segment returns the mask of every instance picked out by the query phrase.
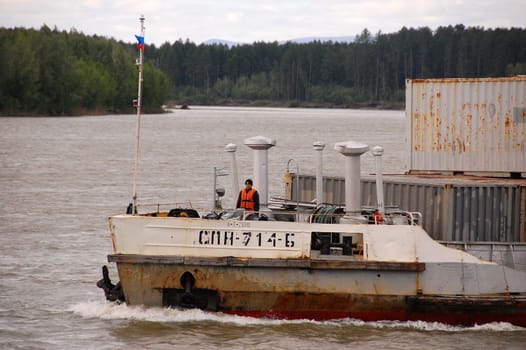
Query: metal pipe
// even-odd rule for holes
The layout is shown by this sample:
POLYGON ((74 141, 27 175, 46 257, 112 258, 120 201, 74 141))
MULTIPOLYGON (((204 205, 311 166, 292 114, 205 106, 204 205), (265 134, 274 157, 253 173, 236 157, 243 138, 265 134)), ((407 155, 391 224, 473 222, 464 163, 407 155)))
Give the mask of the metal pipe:
POLYGON ((360 158, 355 156, 350 156, 345 158, 345 185, 346 207, 346 212, 359 212, 361 205, 361 200, 360 175, 360 158))
MULTIPOLYGON (((295 162, 296 164, 295 182, 296 186, 296 199, 297 203, 296 212, 296 216, 298 216, 300 207, 299 206, 300 199, 299 182, 299 164, 296 160, 292 159, 289 159, 287 163, 287 173, 290 173, 290 166, 291 162, 295 162)), ((298 221, 297 218, 296 221, 298 221)))
POLYGON ((361 175, 360 164, 360 157, 363 153, 367 152, 369 148, 368 145, 352 141, 335 143, 334 149, 336 150, 346 157, 345 162, 345 193, 346 213, 360 212, 361 208, 361 188, 360 179, 361 175))
POLYGON ((313 147, 317 152, 317 157, 316 180, 316 202, 318 205, 324 202, 323 181, 323 150, 326 144, 321 141, 317 141, 313 143, 313 147))
POLYGON ((380 146, 376 146, 372 148, 372 153, 375 158, 376 170, 376 181, 377 203, 379 213, 383 216, 384 212, 384 204, 383 183, 382 156, 384 152, 384 148, 380 146))
POLYGON ((222 168, 214 167, 214 171, 213 192, 213 207, 212 205, 213 210, 220 209, 219 203, 219 199, 223 196, 225 192, 223 188, 217 188, 217 177, 221 176, 225 176, 229 174, 226 172, 225 168, 222 168))
POLYGON ((264 150, 258 149, 254 149, 254 156, 253 171, 254 185, 259 190, 260 204, 260 208, 265 206, 267 202, 266 198, 267 190, 267 182, 266 182, 268 170, 268 153, 264 150))
POLYGON ((230 153, 231 153, 231 173, 232 194, 234 203, 231 207, 235 207, 237 196, 240 192, 238 175, 238 170, 237 166, 236 155, 237 145, 232 143, 225 145, 225 150, 230 153))
POLYGON ((244 140, 244 144, 254 150, 254 166, 253 170, 254 178, 254 187, 259 191, 260 205, 260 210, 266 208, 268 205, 268 149, 276 145, 276 141, 275 140, 262 136, 256 136, 244 140))
POLYGON ((217 179, 217 167, 214 167, 214 174, 213 179, 214 177, 213 184, 213 193, 212 200, 213 198, 212 206, 212 210, 216 210, 216 202, 217 204, 216 197, 217 179))

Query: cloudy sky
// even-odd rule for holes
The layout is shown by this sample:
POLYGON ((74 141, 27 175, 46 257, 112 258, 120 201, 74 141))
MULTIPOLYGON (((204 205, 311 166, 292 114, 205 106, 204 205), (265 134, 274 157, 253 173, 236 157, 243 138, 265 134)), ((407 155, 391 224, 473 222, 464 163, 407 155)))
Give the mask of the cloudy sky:
POLYGON ((88 35, 95 34, 135 43, 134 35, 139 33, 139 17, 142 13, 146 18, 146 43, 158 46, 166 42, 189 39, 194 42, 199 43, 212 38, 251 43, 255 41, 279 41, 304 37, 321 37, 352 36, 358 34, 365 28, 374 34, 380 31, 384 33, 396 32, 404 26, 416 28, 426 26, 432 29, 442 26, 461 24, 487 28, 506 27, 526 27, 526 0, 311 0, 145 0, 141 1, 129 0, 1 0, 0 26, 9 28, 20 27, 39 29, 43 24, 63 30, 75 29, 88 35))

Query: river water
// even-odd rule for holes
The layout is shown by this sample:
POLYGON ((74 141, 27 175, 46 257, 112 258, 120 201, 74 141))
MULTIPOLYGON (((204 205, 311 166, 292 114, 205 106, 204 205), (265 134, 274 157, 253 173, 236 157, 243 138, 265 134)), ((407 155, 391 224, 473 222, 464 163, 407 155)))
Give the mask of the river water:
MULTIPOLYGON (((503 323, 465 328, 425 322, 365 322, 349 319, 326 322, 265 320, 208 313, 197 310, 146 309, 108 303, 95 283, 101 276, 100 270, 112 248, 107 226, 107 216, 123 212, 131 199, 135 145, 135 115, 49 118, 0 118, 0 348, 5 349, 343 349, 467 349, 472 348, 505 349, 525 349, 526 329, 503 323)), ((323 153, 325 175, 343 176, 343 156, 334 150, 334 143, 351 140, 385 147, 384 172, 403 173, 407 160, 404 111, 243 108, 196 108, 159 115, 146 115, 142 117, 140 169, 137 186, 139 203, 165 203, 191 201, 195 208, 211 207, 214 167, 230 167, 230 156, 223 147, 230 142, 239 145, 236 154, 240 181, 252 175, 252 151, 242 144, 245 138, 260 135, 274 138, 278 142, 269 152, 270 195, 283 195, 282 177, 288 164, 302 173, 315 174, 313 141, 324 141, 327 145, 323 153)), ((223 200, 223 206, 231 206, 233 200, 229 176, 220 176, 217 182, 228 191, 223 200)), ((368 153, 362 157, 362 174, 371 173, 374 167, 373 157, 368 153)), ((115 267, 110 264, 110 276, 117 281, 115 267)))

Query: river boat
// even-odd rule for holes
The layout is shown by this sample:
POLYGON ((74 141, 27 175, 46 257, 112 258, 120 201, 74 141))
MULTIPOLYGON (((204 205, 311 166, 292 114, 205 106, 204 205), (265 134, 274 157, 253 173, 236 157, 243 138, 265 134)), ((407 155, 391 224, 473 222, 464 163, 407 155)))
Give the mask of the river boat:
MULTIPOLYGON (((245 140, 246 145, 254 150, 254 181, 260 192, 262 206, 258 213, 235 209, 200 213, 189 205, 142 212, 136 202, 136 187, 134 182, 133 200, 125 214, 110 216, 109 222, 113 251, 108 257, 108 261, 116 264, 120 281, 115 286, 110 280, 107 267, 103 266, 103 278, 96 284, 105 290, 107 299, 124 301, 129 305, 143 305, 149 307, 197 308, 202 310, 257 317, 323 320, 341 318, 353 318, 367 321, 390 320, 406 321, 417 320, 466 325, 500 322, 526 327, 526 273, 481 259, 462 251, 446 247, 433 240, 420 226, 420 214, 383 206, 381 166, 377 167, 378 207, 365 208, 360 205, 360 155, 370 151, 367 145, 350 141, 335 144, 334 148, 345 157, 345 206, 280 201, 268 204, 267 151, 276 141, 260 136, 245 140)), ((372 151, 379 161, 384 149, 375 146, 372 151)), ((140 86, 137 117, 140 123, 140 86)), ((315 142, 314 147, 323 148, 323 144, 315 142)))
POLYGON ((201 309, 248 316, 293 319, 303 318, 319 320, 349 317, 364 320, 419 320, 468 325, 496 322, 506 322, 526 327, 526 273, 480 259, 462 251, 446 247, 433 240, 419 225, 420 214, 395 209, 363 208, 351 212, 340 207, 323 204, 300 211, 292 203, 283 202, 280 206, 254 213, 230 210, 201 215, 192 207, 181 207, 170 210, 116 215, 109 218, 113 250, 107 261, 116 263, 120 282, 114 288, 106 275, 106 290, 110 300, 120 299, 131 305, 201 309))

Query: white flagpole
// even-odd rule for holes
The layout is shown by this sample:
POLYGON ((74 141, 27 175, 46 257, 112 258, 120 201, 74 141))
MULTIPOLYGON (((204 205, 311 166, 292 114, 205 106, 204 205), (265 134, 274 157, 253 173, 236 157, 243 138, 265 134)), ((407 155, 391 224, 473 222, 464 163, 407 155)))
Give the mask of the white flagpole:
MULTIPOLYGON (((139 51, 139 59, 137 63, 139 71, 138 84, 138 96, 136 102, 137 115, 136 126, 136 139, 135 162, 134 167, 133 190, 133 204, 131 213, 133 214, 136 212, 137 192, 138 162, 139 164, 140 137, 141 116, 142 98, 143 72, 143 66, 144 52, 142 47, 139 51)), ((141 28, 141 37, 144 38, 145 29, 144 24, 145 18, 142 14, 140 18, 141 28)))

